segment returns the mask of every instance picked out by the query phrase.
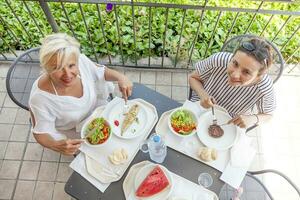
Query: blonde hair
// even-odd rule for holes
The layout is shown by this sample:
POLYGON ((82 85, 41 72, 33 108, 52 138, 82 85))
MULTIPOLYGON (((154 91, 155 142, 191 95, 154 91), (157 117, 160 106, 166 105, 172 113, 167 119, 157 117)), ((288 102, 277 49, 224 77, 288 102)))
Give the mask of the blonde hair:
POLYGON ((71 55, 75 54, 77 59, 80 53, 80 45, 78 41, 74 38, 64 33, 56 33, 46 36, 41 42, 42 44, 39 52, 40 58, 41 67, 48 73, 52 72, 51 66, 49 66, 50 60, 55 59, 56 56, 57 66, 55 70, 60 70, 64 65, 65 60, 71 55))

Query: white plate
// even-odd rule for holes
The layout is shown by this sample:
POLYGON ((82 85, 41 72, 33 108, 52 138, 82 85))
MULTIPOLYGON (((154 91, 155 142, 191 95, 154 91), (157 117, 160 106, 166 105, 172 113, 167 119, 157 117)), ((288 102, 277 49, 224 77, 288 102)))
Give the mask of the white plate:
POLYGON ((117 136, 121 138, 127 139, 131 139, 139 136, 143 134, 144 133, 144 129, 146 125, 147 121, 147 115, 146 111, 143 106, 143 105, 136 101, 132 100, 133 101, 128 101, 128 104, 129 108, 135 104, 138 104, 140 107, 140 109, 137 116, 138 118, 139 124, 135 121, 123 134, 123 136, 121 136, 121 128, 125 117, 123 113, 124 107, 124 103, 126 102, 122 101, 121 103, 117 104, 109 111, 108 116, 108 120, 111 125, 112 129, 112 132, 117 136), (116 119, 119 123, 118 127, 113 123, 116 119))
MULTIPOLYGON (((97 117, 93 116, 91 117, 85 121, 81 129, 81 137, 82 139, 85 138, 87 126, 95 119, 101 117, 97 117)), ((105 146, 110 143, 111 140, 112 130, 108 138, 105 142, 101 144, 97 144, 93 145, 94 144, 89 143, 87 139, 84 139, 85 145, 86 143, 89 147, 96 148, 97 148, 105 146)), ((110 123, 111 122, 109 122, 103 117, 108 123, 109 127, 112 127, 110 123)))
MULTIPOLYGON (((211 110, 207 112, 203 113, 198 120, 197 133, 198 136, 201 142, 208 147, 217 149, 218 150, 224 150, 228 149, 233 146, 237 138, 237 129, 235 125, 231 124, 222 126, 222 128, 224 131, 224 135, 218 138, 211 137, 208 133, 208 129, 211 124, 213 119, 211 110)), ((218 124, 223 124, 229 121, 231 118, 228 114, 222 111, 215 109, 215 114, 218 121, 218 124)))
POLYGON ((168 126, 172 133, 177 136, 184 138, 189 137, 195 134, 196 132, 196 130, 194 130, 190 133, 187 135, 183 135, 179 133, 178 133, 172 128, 171 121, 171 117, 176 111, 180 110, 184 110, 188 112, 192 117, 194 121, 194 123, 195 121, 197 126, 197 118, 196 114, 192 111, 182 107, 180 107, 178 108, 174 110, 173 110, 169 116, 168 122, 168 126))
MULTIPOLYGON (((169 183, 170 185, 161 192, 150 197, 142 198, 144 200, 158 200, 167 199, 170 195, 172 191, 173 187, 173 179, 171 174, 164 166, 160 165, 159 165, 161 169, 162 169, 169 181, 169 183)), ((136 191, 142 182, 146 177, 157 165, 152 163, 144 166, 138 171, 135 177, 134 187, 136 191)))

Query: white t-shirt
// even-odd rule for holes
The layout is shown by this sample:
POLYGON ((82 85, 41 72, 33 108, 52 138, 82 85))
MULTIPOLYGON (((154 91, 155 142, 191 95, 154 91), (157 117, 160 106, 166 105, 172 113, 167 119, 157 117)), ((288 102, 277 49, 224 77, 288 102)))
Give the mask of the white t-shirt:
POLYGON ((75 128, 78 124, 92 113, 96 106, 106 105, 108 96, 111 89, 112 83, 106 81, 104 76, 105 66, 98 67, 88 58, 84 55, 80 53, 78 66, 79 66, 80 75, 83 87, 83 95, 79 98, 71 96, 60 96, 41 90, 38 86, 38 81, 41 75, 33 84, 29 100, 29 106, 35 118, 36 123, 32 130, 36 134, 47 133, 51 135, 55 140, 66 139, 66 135, 71 138, 70 132, 74 138, 75 128))

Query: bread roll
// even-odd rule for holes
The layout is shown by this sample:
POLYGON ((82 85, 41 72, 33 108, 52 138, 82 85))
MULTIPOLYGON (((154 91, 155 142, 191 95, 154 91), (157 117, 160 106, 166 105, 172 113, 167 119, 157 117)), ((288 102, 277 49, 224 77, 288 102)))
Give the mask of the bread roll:
POLYGON ((212 148, 205 147, 201 147, 199 150, 198 154, 200 159, 203 161, 208 162, 210 162, 217 159, 217 153, 216 149, 212 148))
POLYGON ((126 150, 122 148, 120 149, 118 149, 114 150, 112 154, 108 156, 109 159, 112 164, 117 165, 123 164, 127 161, 128 157, 128 154, 126 150))

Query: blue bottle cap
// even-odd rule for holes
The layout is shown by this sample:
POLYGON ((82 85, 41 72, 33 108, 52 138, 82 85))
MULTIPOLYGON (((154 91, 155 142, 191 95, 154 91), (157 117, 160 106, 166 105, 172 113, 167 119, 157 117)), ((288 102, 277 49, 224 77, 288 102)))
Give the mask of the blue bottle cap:
POLYGON ((153 138, 153 141, 156 142, 160 142, 160 138, 161 139, 159 135, 155 135, 153 138))

